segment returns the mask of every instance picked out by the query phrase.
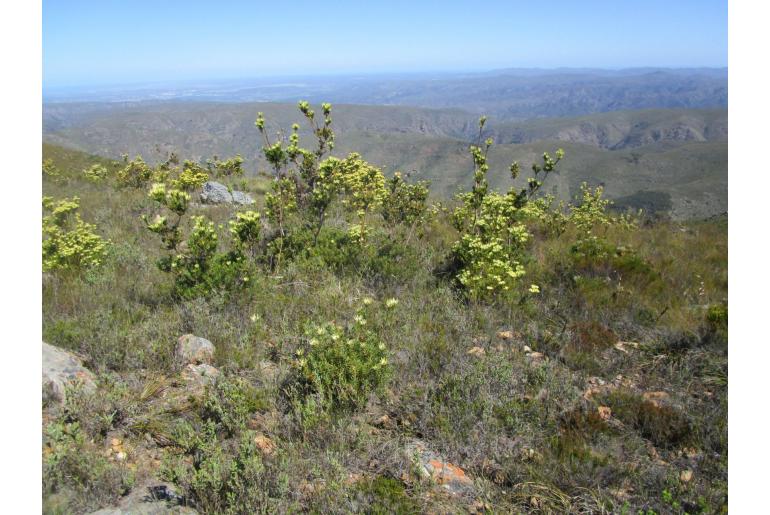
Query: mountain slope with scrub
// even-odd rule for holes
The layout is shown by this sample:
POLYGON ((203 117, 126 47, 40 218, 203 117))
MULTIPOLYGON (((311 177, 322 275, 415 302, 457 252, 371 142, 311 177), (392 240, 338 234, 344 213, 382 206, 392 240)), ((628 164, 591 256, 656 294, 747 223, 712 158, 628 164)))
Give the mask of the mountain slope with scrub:
MULTIPOLYGON (((44 404, 42 458, 45 513, 83 513, 124 504, 149 491, 158 501, 149 504, 202 513, 320 512, 325 513, 473 513, 510 512, 715 513, 727 508, 727 218, 677 222, 611 208, 604 191, 634 194, 630 186, 613 186, 633 165, 607 177, 605 188, 595 183, 571 186, 582 179, 575 145, 562 141, 525 144, 508 153, 492 139, 494 124, 482 117, 469 144, 453 139, 428 155, 465 152, 465 176, 455 175, 459 195, 443 199, 438 175, 383 173, 381 160, 347 151, 363 141, 334 130, 346 112, 301 102, 292 123, 279 135, 267 109, 253 113, 247 139, 256 140, 270 177, 249 175, 235 153, 165 153, 162 158, 113 160, 50 144, 43 144, 43 339, 49 344, 76 354, 93 374, 94 389, 72 381, 61 404, 44 404), (214 181, 253 197, 254 205, 208 204, 201 190, 214 181), (566 180, 570 196, 548 195, 566 180)), ((657 151, 674 165, 692 151, 663 146, 657 151)), ((693 184, 707 179, 696 173, 682 177, 693 184)))

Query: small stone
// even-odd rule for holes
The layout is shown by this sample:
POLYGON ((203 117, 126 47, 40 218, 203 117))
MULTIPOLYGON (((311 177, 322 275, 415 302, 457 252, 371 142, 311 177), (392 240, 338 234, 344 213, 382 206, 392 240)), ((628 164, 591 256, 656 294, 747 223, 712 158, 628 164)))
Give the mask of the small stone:
POLYGON ((531 353, 532 351, 532 350, 529 346, 525 345, 523 348, 523 351, 526 353, 531 353))
POLYGON ((276 449, 276 445, 273 440, 266 436, 262 434, 258 434, 254 439, 254 441, 257 446, 263 454, 263 455, 268 456, 272 455, 276 449))
POLYGON ((182 378, 190 385, 204 386, 213 382, 219 377, 220 371, 215 367, 204 363, 202 364, 188 364, 182 372, 182 378))
POLYGON ((123 451, 121 451, 116 453, 115 458, 118 461, 123 461, 127 458, 127 454, 123 451))
POLYGON ((689 470, 684 470, 680 472, 680 481, 685 482, 690 482, 692 479, 693 475, 693 471, 688 469, 689 470))
POLYGON ((534 361, 541 360, 544 358, 544 354, 539 352, 532 352, 528 354, 528 357, 534 361))
POLYGON ((111 446, 113 447, 117 447, 121 445, 121 440, 117 438, 112 438, 110 442, 111 446))
POLYGON ((664 391, 654 391, 652 392, 647 392, 643 393, 643 398, 656 406, 660 405, 661 401, 665 401, 669 399, 669 394, 664 391))
POLYGON ((610 419, 611 417, 611 408, 606 406, 599 406, 597 409, 600 418, 605 421, 610 419))
POLYGON ((467 353, 469 355, 473 355, 478 357, 483 356, 487 353, 485 351, 482 347, 475 346, 468 350, 467 353))
POLYGON ((511 331, 501 331, 497 333, 497 337, 500 339, 505 340, 509 340, 513 338, 513 332, 511 331))
POLYGON ((215 348, 213 344, 207 339, 190 334, 186 334, 179 338, 175 350, 175 358, 178 364, 183 366, 189 364, 212 364, 215 348))

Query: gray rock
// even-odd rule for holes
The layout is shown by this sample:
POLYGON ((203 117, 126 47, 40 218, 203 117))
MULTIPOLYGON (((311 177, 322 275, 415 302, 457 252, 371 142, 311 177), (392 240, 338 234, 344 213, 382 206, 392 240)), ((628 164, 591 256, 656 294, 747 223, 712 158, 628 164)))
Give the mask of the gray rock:
POLYGON ((255 204, 253 198, 244 192, 238 191, 229 191, 226 185, 213 181, 209 181, 204 184, 200 197, 201 202, 205 204, 227 204, 248 205, 255 204))
POLYGON ((233 203, 233 196, 228 190, 226 186, 220 183, 212 181, 209 181, 204 184, 200 197, 201 202, 205 204, 212 204, 233 203))
POLYGON ((62 405, 66 398, 66 387, 79 382, 86 391, 94 391, 96 387, 95 377, 92 372, 82 366, 82 360, 73 354, 64 350, 42 342, 42 388, 44 405, 62 405))
POLYGON ((175 350, 175 360, 179 365, 184 366, 188 364, 212 364, 215 347, 209 340, 191 334, 187 334, 179 337, 175 350))
POLYGON ((181 505, 182 500, 171 485, 162 483, 147 487, 134 488, 130 494, 119 503, 117 507, 103 508, 89 515, 197 515, 197 510, 181 505))
POLYGON ((250 205, 255 203, 252 197, 247 194, 243 192, 234 190, 232 193, 233 203, 240 205, 250 205))

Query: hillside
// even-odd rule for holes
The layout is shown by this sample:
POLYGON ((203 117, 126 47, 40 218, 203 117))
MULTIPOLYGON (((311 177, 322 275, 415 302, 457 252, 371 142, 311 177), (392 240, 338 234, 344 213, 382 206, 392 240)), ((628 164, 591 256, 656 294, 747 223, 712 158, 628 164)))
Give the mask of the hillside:
MULTIPOLYGON (((491 212, 507 223, 482 225, 507 236, 510 226, 527 231, 521 245, 507 246, 504 265, 521 264, 523 272, 476 290, 457 273, 474 264, 454 250, 468 237, 487 238, 489 234, 456 226, 452 213, 458 201, 445 203, 448 211, 411 197, 407 204, 389 192, 360 215, 354 196, 339 189, 315 238, 308 228, 319 219, 301 211, 279 222, 264 193, 274 182, 258 176, 216 178, 255 197, 255 205, 204 204, 199 184, 188 186, 189 202, 168 203, 184 193, 157 169, 138 186, 122 180, 123 163, 44 143, 44 194, 42 306, 43 359, 42 460, 43 513, 166 512, 207 515, 261 513, 718 513, 727 511, 727 356, 727 219, 693 222, 659 220, 631 225, 599 210, 538 211, 543 218, 518 211, 491 212), (101 179, 87 178, 83 171, 94 165, 105 166, 101 179), (177 227, 182 241, 162 237, 177 227)), ((708 142, 657 150, 659 164, 708 155, 688 148, 727 144, 708 142)), ((366 139, 384 158, 413 135, 386 134, 366 139)), ((545 148, 537 144, 493 146, 492 159, 503 161, 511 148, 534 160, 545 148)), ((364 167, 380 179, 353 190, 360 176, 344 183, 361 198, 386 186, 378 170, 364 167)), ((562 184, 577 144, 565 143, 566 156, 545 184, 562 184)), ((607 189, 623 192, 635 169, 630 165, 608 178, 607 189)), ((477 254, 479 274, 497 277, 498 255, 477 254)), ((426 156, 440 155, 464 144, 436 137, 426 156)), ((671 183, 698 183, 702 176, 682 174, 671 183)), ((601 156, 618 153, 587 146, 601 156)))
MULTIPOLYGON (((677 218, 704 217, 727 211, 727 111, 673 109, 669 110, 621 111, 571 118, 543 119, 512 123, 490 119, 488 132, 498 143, 490 157, 494 166, 489 180, 494 187, 505 187, 509 162, 519 159, 526 167, 546 149, 566 148, 568 155, 563 171, 547 186, 564 200, 574 196, 583 180, 592 184, 607 184, 607 195, 628 207, 657 207, 677 218)), ((72 104, 54 104, 44 106, 45 141, 113 158, 123 154, 140 155, 155 163, 174 150, 186 159, 203 160, 214 155, 227 156, 242 153, 247 171, 266 170, 265 160, 258 153, 258 140, 253 121, 258 111, 264 112, 271 130, 287 132, 297 119, 295 106, 287 104, 186 103, 72 104)), ((471 182, 467 145, 476 130, 476 117, 463 111, 384 106, 335 105, 334 125, 338 136, 335 154, 342 156, 355 150, 390 173, 398 169, 432 181, 434 195, 448 197, 471 182)))

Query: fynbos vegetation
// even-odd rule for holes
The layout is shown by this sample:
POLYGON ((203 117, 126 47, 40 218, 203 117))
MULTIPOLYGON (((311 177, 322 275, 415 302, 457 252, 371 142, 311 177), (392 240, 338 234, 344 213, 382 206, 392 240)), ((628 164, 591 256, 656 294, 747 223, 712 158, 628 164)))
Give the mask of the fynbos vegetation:
MULTIPOLYGON (((496 149, 482 116, 470 153, 473 187, 448 200, 431 196, 430 184, 377 166, 356 153, 336 156, 331 104, 298 103, 311 137, 307 145, 295 123, 287 135, 259 112, 255 123, 272 176, 244 175, 241 157, 182 162, 174 153, 154 167, 139 157, 116 164, 56 147, 45 146, 43 246, 43 331, 46 342, 78 353, 99 377, 94 391, 74 389, 46 421, 43 466, 46 509, 50 512, 83 512, 119 502, 124 495, 163 479, 176 487, 173 499, 202 513, 349 512, 512 512, 713 513, 727 508, 727 311, 726 222, 720 221, 677 223, 614 210, 600 185, 584 185, 571 203, 544 194, 553 175, 568 173, 569 153, 553 148, 532 164, 526 187, 490 188, 490 156, 496 149), (215 179, 255 196, 255 205, 199 203, 204 184, 215 179)), ((513 182, 525 169, 514 161, 505 172, 513 182)))

